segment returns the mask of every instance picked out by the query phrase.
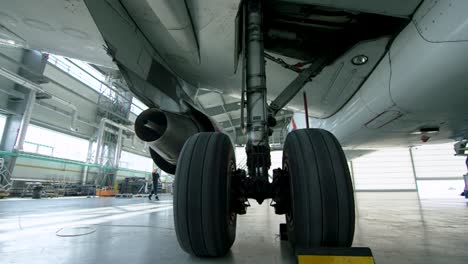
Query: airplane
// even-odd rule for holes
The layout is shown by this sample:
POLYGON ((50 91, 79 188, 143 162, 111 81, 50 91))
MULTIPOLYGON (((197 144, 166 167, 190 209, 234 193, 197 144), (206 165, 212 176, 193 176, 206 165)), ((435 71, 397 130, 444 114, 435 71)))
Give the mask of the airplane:
POLYGON ((260 202, 270 198, 277 214, 285 215, 288 238, 294 249, 317 247, 351 247, 354 234, 354 197, 345 152, 349 159, 376 148, 448 142, 465 142, 468 137, 468 15, 468 1, 398 0, 152 0, 77 0, 10 1, 3 0, 0 5, 1 43, 79 59, 101 67, 119 70, 133 94, 150 108, 139 115, 135 123, 135 131, 139 138, 148 143, 153 161, 164 171, 175 175, 174 211, 176 236, 180 245, 187 253, 201 257, 226 255, 235 240, 237 214, 246 214, 249 198, 260 202), (290 123, 292 113, 302 113, 303 121, 296 114, 291 123, 303 122, 305 128, 290 131, 282 142, 283 167, 274 170, 273 179, 269 180, 271 139, 280 124, 290 123), (235 144, 246 144, 247 170, 237 168, 233 146, 229 134, 235 134, 235 144), (221 106, 209 107, 213 98, 231 99, 221 106), (225 112, 226 119, 219 121, 219 109, 225 112))

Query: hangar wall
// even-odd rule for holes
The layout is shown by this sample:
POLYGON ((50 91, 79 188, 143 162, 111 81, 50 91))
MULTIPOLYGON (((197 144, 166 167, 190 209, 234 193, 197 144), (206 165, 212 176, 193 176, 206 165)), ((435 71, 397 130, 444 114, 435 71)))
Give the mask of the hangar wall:
MULTIPOLYGON (((350 163, 355 183, 355 190, 359 192, 384 191, 401 191, 414 192, 420 189, 432 188, 436 185, 444 185, 446 190, 451 189, 462 181, 462 175, 465 171, 463 157, 453 157, 452 147, 450 145, 411 148, 411 152, 407 149, 391 149, 380 151, 355 159, 350 163)), ((46 91, 74 104, 78 110, 78 120, 75 131, 70 129, 72 112, 63 105, 46 99, 38 101, 34 107, 31 123, 35 125, 82 139, 84 144, 95 143, 100 119, 96 118, 99 111, 99 93, 75 77, 70 76, 65 70, 49 62, 45 69, 44 76, 54 81, 41 85, 46 91)), ((51 158, 29 150, 29 153, 19 153, 16 166, 12 173, 14 179, 55 181, 59 180, 65 182, 78 183, 83 181, 83 170, 87 172, 86 182, 91 184, 95 181, 98 170, 94 164, 85 160, 67 159, 60 157, 51 158)), ((123 143, 124 153, 131 153, 150 159, 145 146, 142 142, 131 137, 125 137, 123 143)), ((0 59, 2 65, 12 71, 18 71, 18 67, 10 60, 21 60, 21 53, 16 49, 0 48, 0 59)), ((151 169, 138 170, 121 168, 113 172, 119 180, 125 177, 149 177, 148 173, 151 169)), ((0 109, 7 109, 7 96, 2 95, 13 90, 14 84, 4 78, 0 78, 0 109)), ((238 167, 245 168, 246 164, 245 152, 244 148, 237 148, 236 152, 238 167)), ((281 166, 281 151, 274 151, 272 155, 273 169, 281 166)), ((3 110, 0 114, 0 131, 7 115, 14 114, 3 110)), ((128 120, 133 121, 137 115, 131 112, 128 120)), ((13 153, 3 153, 4 157, 13 153)), ((303 122, 300 118, 295 122, 303 122)), ((32 146, 40 144, 32 142, 32 146)))
MULTIPOLYGON (((350 160, 349 165, 352 176, 354 188, 357 195, 367 195, 363 193, 377 193, 391 192, 408 193, 409 196, 413 195, 417 195, 421 198, 432 197, 456 197, 463 191, 464 185, 463 175, 467 173, 465 162, 466 157, 454 155, 453 144, 447 144, 423 145, 410 148, 394 148, 375 150, 369 154, 350 160)), ((269 172, 271 176, 273 169, 278 168, 282 166, 282 151, 271 151, 272 166, 269 172)), ((238 166, 244 166, 245 149, 237 147, 236 152, 238 166)))
MULTIPOLYGON (((37 99, 33 109, 31 120, 32 125, 44 128, 78 138, 83 139, 83 144, 87 146, 91 142, 95 147, 100 120, 98 113, 103 111, 102 106, 99 101, 100 93, 79 79, 79 75, 71 76, 62 65, 56 66, 50 58, 43 73, 47 81, 40 84, 41 88, 48 93, 74 105, 77 110, 77 120, 73 129, 71 129, 73 113, 71 107, 49 99, 37 99)), ((0 159, 13 154, 19 154, 16 160, 17 165, 11 173, 14 179, 54 181, 58 180, 73 183, 82 182, 84 168, 89 166, 87 182, 91 183, 96 179, 97 171, 93 171, 91 162, 77 162, 78 157, 71 157, 72 160, 61 157, 52 158, 47 155, 41 155, 30 150, 36 145, 40 145, 40 142, 25 142, 25 148, 26 152, 12 153, 1 149, 0 159), (26 150, 29 143, 29 150, 26 150)), ((12 100, 11 94, 20 94, 15 92, 17 85, 4 77, 0 77, 0 134, 4 129, 5 122, 7 115, 18 115, 8 110, 8 100, 12 100)), ((11 72, 19 72, 24 52, 20 49, 0 47, 0 65, 11 72)), ((126 153, 132 153, 144 158, 145 162, 150 161, 149 155, 143 142, 128 135, 123 137, 122 151, 126 153)), ((148 177, 148 171, 152 170, 151 165, 149 170, 147 165, 144 171, 122 168, 114 172, 118 179, 126 177, 148 177)), ((130 111, 127 121, 130 127, 136 115, 130 111)), ((122 159, 121 163, 123 167, 128 167, 128 162, 122 159)), ((67 142, 59 142, 66 147, 67 142)), ((95 155, 95 148, 91 156, 95 155)), ((51 147, 46 145, 43 147, 51 147)))
POLYGON ((456 197, 463 191, 465 184, 462 176, 468 172, 465 163, 466 156, 454 156, 453 144, 449 143, 447 144, 421 145, 410 148, 405 148, 383 149, 361 157, 351 160, 350 165, 353 177, 354 185, 356 192, 413 192, 418 194, 420 198, 433 197, 456 197))
MULTIPOLYGON (((42 157, 35 155, 30 155, 26 154, 20 156, 13 172, 14 180, 35 181, 47 181, 67 183, 73 183, 94 184, 99 171, 98 165, 69 160, 57 159, 46 157, 42 157), (83 176, 83 171, 85 167, 88 167, 86 182, 82 182, 83 176)), ((122 168, 111 172, 115 173, 117 180, 121 180, 127 177, 136 177, 147 178, 150 176, 150 172, 122 168)), ((112 168, 108 168, 109 172, 112 168)))

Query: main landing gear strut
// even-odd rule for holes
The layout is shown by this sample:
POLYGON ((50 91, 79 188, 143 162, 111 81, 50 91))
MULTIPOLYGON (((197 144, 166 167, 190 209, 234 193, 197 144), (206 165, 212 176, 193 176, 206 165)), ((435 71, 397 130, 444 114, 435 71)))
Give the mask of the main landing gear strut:
POLYGON ((175 180, 174 207, 175 229, 179 243, 186 252, 198 256, 221 256, 227 253, 235 239, 237 214, 245 214, 248 206, 248 199, 254 199, 260 204, 266 199, 272 199, 271 205, 275 208, 275 213, 286 215, 288 239, 294 248, 333 247, 351 247, 354 233, 354 201, 350 175, 342 148, 336 139, 330 132, 319 129, 302 129, 289 133, 284 144, 282 168, 274 170, 273 181, 269 182, 268 170, 271 166, 269 140, 274 122, 274 113, 267 105, 262 23, 262 8, 260 0, 246 0, 245 5, 245 24, 247 136, 248 140, 246 148, 248 171, 236 169, 234 150, 228 136, 221 133, 199 133, 188 139, 183 148, 179 157, 175 180))

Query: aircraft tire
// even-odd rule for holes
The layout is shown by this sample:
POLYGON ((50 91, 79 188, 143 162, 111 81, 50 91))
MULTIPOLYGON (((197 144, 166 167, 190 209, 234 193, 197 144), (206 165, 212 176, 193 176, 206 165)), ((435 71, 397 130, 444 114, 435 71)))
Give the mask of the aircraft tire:
POLYGON ((177 238, 182 249, 190 254, 201 257, 216 257, 226 255, 235 240, 237 215, 230 210, 230 194, 231 176, 235 169, 235 156, 232 144, 228 136, 222 133, 214 132, 206 132, 193 135, 186 141, 179 157, 175 176, 174 189, 174 221, 177 238))
POLYGON ((353 189, 350 174, 345 156, 341 146, 333 134, 325 130, 319 129, 301 129, 289 133, 284 144, 283 153, 283 169, 289 175, 290 181, 291 203, 291 210, 286 216, 288 231, 288 238, 294 249, 302 249, 322 247, 350 247, 353 241, 355 220, 353 189))

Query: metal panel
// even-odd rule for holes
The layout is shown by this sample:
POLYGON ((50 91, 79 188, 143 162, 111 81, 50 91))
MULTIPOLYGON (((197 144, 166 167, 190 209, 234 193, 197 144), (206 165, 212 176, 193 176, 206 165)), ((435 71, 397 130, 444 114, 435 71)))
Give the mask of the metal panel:
POLYGON ((1 114, 0 115, 0 143, 2 139, 2 138, 5 125, 6 120, 6 116, 5 116, 1 114))
POLYGON ((436 0, 428 0, 423 2, 423 3, 415 14, 413 20, 419 32, 427 41, 434 42, 445 42, 468 41, 468 18, 467 14, 468 6, 468 1, 464 0, 448 0, 444 1, 436 0))
POLYGON ((325 129, 331 130, 345 147, 360 148, 374 148, 394 146, 407 146, 421 143, 420 136, 410 134, 421 127, 435 124, 440 127, 440 133, 432 135, 430 141, 439 143, 448 142, 450 138, 464 137, 468 133, 466 100, 468 96, 466 67, 468 42, 457 42, 433 43, 425 41, 417 31, 414 24, 409 24, 395 40, 392 45, 389 53, 379 64, 376 69, 349 102, 335 115, 326 119, 315 119, 310 123, 325 129), (363 126, 381 112, 394 110, 404 113, 402 117, 392 122, 380 129, 369 129, 363 126))
MULTIPOLYGON (((331 64, 323 69, 311 82, 305 84, 304 89, 308 93, 309 115, 318 118, 326 118, 333 115, 343 107, 357 91, 385 54, 387 45, 390 39, 387 36, 382 38, 360 42, 331 64), (367 63, 360 65, 355 65, 351 62, 354 57, 359 55, 365 55, 368 59, 367 63)), ((291 101, 290 105, 303 106, 303 96, 300 94, 291 101)))
MULTIPOLYGON (((0 24, 19 38, 18 43, 22 44, 26 42, 27 47, 56 54, 61 54, 87 61, 92 61, 96 63, 110 67, 116 67, 103 48, 104 42, 83 1, 44 0, 42 1, 16 0, 14 1, 2 1, 2 8, 0 14, 0 24)), ((6 36, 0 36, 0 38, 4 37, 9 38, 6 36)), ((14 40, 10 36, 10 40, 14 40)))
POLYGON ((326 7, 330 7, 364 12, 380 14, 392 16, 409 17, 416 9, 421 1, 422 0, 394 0, 390 1, 386 0, 281 0, 287 2, 308 4, 319 5, 326 7))

